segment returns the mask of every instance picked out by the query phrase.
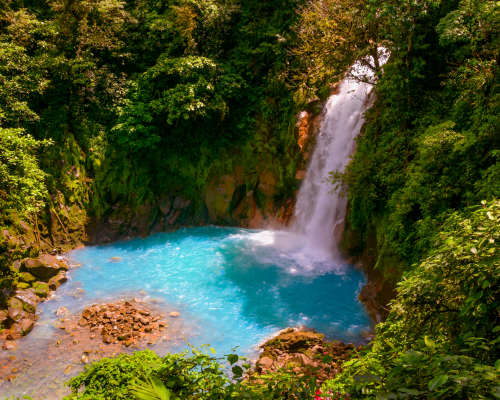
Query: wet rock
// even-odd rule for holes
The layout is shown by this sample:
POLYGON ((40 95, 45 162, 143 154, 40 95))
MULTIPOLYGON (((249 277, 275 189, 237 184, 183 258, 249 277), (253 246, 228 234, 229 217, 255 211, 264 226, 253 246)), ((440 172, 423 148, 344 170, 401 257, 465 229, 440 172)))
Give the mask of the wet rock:
POLYGON ((114 315, 111 311, 107 311, 103 314, 104 318, 111 319, 112 319, 114 315))
POLYGON ((18 299, 13 297, 8 300, 8 307, 15 308, 20 309, 18 310, 23 310, 23 303, 18 299))
POLYGON ((127 332, 127 333, 122 334, 118 336, 118 340, 122 341, 130 339, 132 337, 132 333, 131 332, 127 332))
POLYGON ((7 311, 7 314, 10 320, 12 320, 15 324, 26 317, 26 312, 23 311, 18 309, 18 308, 9 307, 7 311))
POLYGON ((109 335, 103 335, 103 341, 106 343, 112 343, 113 341, 113 336, 109 335))
POLYGON ((23 332, 19 324, 15 323, 17 324, 13 324, 11 328, 7 331, 7 340, 17 340, 23 337, 23 332))
POLYGON ((82 314, 83 318, 88 319, 89 319, 95 315, 96 311, 94 308, 85 308, 82 314))
POLYGON ((151 321, 147 318, 140 318, 140 322, 144 325, 148 325, 150 322, 151 321))
POLYGON ((83 364, 87 364, 89 362, 89 358, 85 355, 83 355, 82 354, 81 361, 83 364))
POLYGON ((169 196, 165 196, 160 200, 158 204, 160 211, 162 214, 162 215, 166 216, 169 214, 171 207, 171 201, 169 196))
POLYGON ((43 298, 47 298, 49 294, 49 287, 48 283, 42 282, 37 282, 33 284, 33 289, 35 289, 35 293, 38 297, 43 298))
POLYGON ((37 302, 38 298, 35 293, 35 290, 32 288, 24 290, 17 290, 15 293, 14 298, 19 300, 21 302, 22 306, 22 307, 25 311, 33 313, 36 312, 37 302))
POLYGON ((175 317, 173 318, 179 317, 180 313, 179 315, 179 312, 175 311, 171 312, 169 314, 170 317, 175 317))
POLYGON ((17 260, 11 264, 10 269, 12 272, 19 273, 21 268, 21 260, 17 260))
POLYGON ((62 271, 48 281, 48 285, 50 290, 55 290, 60 287, 63 283, 67 282, 66 272, 62 271))
POLYGON ((19 324, 22 330, 24 335, 25 335, 30 331, 31 331, 33 327, 35 322, 32 319, 28 318, 24 318, 19 324))
POLYGON ((84 326, 88 325, 88 323, 87 319, 86 319, 82 317, 82 318, 79 319, 78 324, 80 326, 84 326))
POLYGON ((145 316, 149 316, 151 313, 149 311, 141 310, 140 309, 139 314, 145 316))
POLYGON ((7 350, 15 350, 17 346, 15 341, 10 340, 6 340, 2 347, 2 349, 7 350))
POLYGON ((55 311, 56 315, 60 316, 64 315, 69 314, 69 309, 68 311, 67 307, 63 306, 59 308, 55 311))

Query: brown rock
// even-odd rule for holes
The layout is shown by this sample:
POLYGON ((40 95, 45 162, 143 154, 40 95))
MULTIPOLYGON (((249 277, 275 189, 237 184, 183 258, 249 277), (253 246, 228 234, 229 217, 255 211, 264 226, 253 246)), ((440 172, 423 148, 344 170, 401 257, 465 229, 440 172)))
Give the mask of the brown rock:
POLYGON ((269 370, 272 366, 274 363, 274 362, 271 358, 265 357, 263 357, 258 360, 256 365, 258 369, 267 370, 269 370))
POLYGON ((150 314, 150 312, 148 311, 143 310, 139 310, 139 314, 140 314, 144 316, 149 316, 150 314))
POLYGON ((19 324, 15 323, 7 332, 7 339, 10 340, 17 340, 23 337, 23 332, 19 324))
POLYGON ((35 294, 35 290, 31 288, 30 289, 22 290, 17 290, 15 293, 14 297, 22 303, 22 307, 25 311, 32 312, 32 313, 36 312, 37 302, 38 298, 35 294))
POLYGON ((164 321, 160 321, 159 324, 160 327, 165 327, 166 326, 166 322, 164 321))
POLYGON ((0 310, 0 324, 5 324, 6 319, 7 321, 8 315, 8 311, 6 310, 0 310))
POLYGON ((146 325, 144 329, 145 331, 146 332, 151 332, 153 330, 153 326, 151 325, 147 325, 147 327, 146 325))
POLYGON ((31 331, 34 325, 34 320, 33 320, 29 318, 24 318, 19 324, 20 327, 23 332, 24 336, 25 335, 30 331, 31 331))
POLYGON ((122 334, 118 336, 118 340, 122 341, 127 340, 128 340, 132 337, 132 333, 130 332, 126 332, 128 333, 122 333, 122 334))
POLYGON ((84 326, 88 325, 88 321, 86 319, 82 317, 82 318, 79 319, 78 324, 80 326, 84 326))
POLYGON ((56 276, 51 278, 48 282, 49 289, 51 290, 55 290, 58 288, 67 281, 67 279, 65 271, 60 271, 56 276))
POLYGON ((140 322, 144 325, 148 325, 150 322, 151 321, 147 318, 140 318, 140 322))
POLYGON ((109 335, 103 335, 103 341, 106 343, 112 343, 114 339, 113 336, 109 335))
POLYGON ((26 312, 23 311, 18 309, 18 308, 9 307, 8 310, 8 316, 13 322, 17 322, 21 320, 26 317, 26 312))
POLYGON ((179 317, 179 312, 175 311, 171 312, 169 314, 170 317, 175 317, 173 318, 179 317))
POLYGON ((58 308, 55 313, 59 316, 64 315, 70 312, 69 311, 65 306, 61 306, 63 307, 58 308))
POLYGON ((6 340, 2 347, 5 350, 15 350, 17 346, 15 341, 7 340, 6 340))
POLYGON ((109 311, 105 311, 107 312, 104 312, 103 317, 107 319, 112 319, 114 316, 113 312, 109 311))

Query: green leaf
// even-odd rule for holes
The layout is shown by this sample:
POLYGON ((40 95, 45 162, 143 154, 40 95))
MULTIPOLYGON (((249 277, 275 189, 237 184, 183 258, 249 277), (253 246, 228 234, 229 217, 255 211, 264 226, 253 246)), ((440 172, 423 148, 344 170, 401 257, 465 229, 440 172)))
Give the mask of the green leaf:
POLYGON ((231 354, 227 356, 227 360, 229 361, 231 365, 237 362, 239 358, 238 355, 234 354, 231 354))
POLYGON ((216 354, 216 353, 215 349, 211 348, 210 347, 210 351, 214 354, 216 354))
POLYGON ((494 333, 498 332, 499 330, 500 332, 500 326, 495 327, 492 331, 494 333))
POLYGON ((426 336, 425 336, 424 340, 427 347, 434 351, 435 348, 435 343, 430 337, 426 336))
POLYGON ((332 356, 328 355, 324 355, 322 358, 322 362, 326 364, 330 364, 333 360, 332 356))
POLYGON ((240 366, 234 366, 232 369, 232 371, 235 375, 240 376, 242 375, 244 371, 243 370, 240 366))
POLYGON ((378 376, 376 376, 372 374, 366 374, 364 375, 357 375, 352 378, 355 380, 361 382, 374 382, 379 381, 382 379, 378 376))
POLYGON ((437 376, 430 381, 428 385, 428 389, 431 391, 447 382, 448 378, 449 377, 445 374, 444 374, 437 376))
POLYGON ((165 386, 162 381, 155 377, 149 377, 147 381, 142 381, 138 380, 137 384, 131 384, 130 389, 131 393, 137 398, 141 400, 170 400, 171 393, 165 386))
POLYGON ((494 368, 498 371, 500 372, 500 359, 496 361, 494 365, 494 368))

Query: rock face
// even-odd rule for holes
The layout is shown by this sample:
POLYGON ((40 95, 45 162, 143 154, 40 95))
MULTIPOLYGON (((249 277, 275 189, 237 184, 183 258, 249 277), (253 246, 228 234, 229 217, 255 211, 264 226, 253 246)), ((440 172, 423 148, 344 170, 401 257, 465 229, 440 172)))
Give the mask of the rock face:
MULTIPOLYGON (((319 385, 326 380, 331 379, 342 370, 341 366, 344 361, 356 356, 354 345, 341 342, 324 342, 324 335, 311 330, 302 330, 291 328, 282 332, 276 337, 259 346, 264 350, 260 357, 256 362, 255 373, 259 374, 263 374, 276 371, 281 368, 293 368, 293 371, 298 374, 315 375, 319 385), (311 368, 318 368, 315 372, 311 372, 311 368)), ((358 346, 359 351, 362 346, 358 346)))

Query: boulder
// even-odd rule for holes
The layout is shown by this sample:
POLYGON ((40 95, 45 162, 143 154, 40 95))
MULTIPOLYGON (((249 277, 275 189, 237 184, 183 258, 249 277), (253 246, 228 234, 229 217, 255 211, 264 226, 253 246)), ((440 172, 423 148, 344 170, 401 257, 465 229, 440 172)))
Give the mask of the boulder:
POLYGON ((13 297, 8 300, 8 307, 16 308, 20 310, 23 310, 23 302, 18 299, 14 297, 13 297))
POLYGON ((63 283, 67 282, 67 279, 65 271, 60 271, 56 276, 51 278, 48 282, 49 288, 51 290, 55 290, 60 287, 63 283))
POLYGON ((8 314, 7 314, 10 320, 11 320, 15 323, 20 321, 21 320, 26 317, 26 312, 23 311, 18 309, 18 308, 9 307, 8 310, 8 314))
POLYGON ((267 348, 265 347, 276 348, 291 353, 301 353, 317 345, 323 345, 324 335, 315 332, 299 330, 296 330, 292 328, 281 333, 275 338, 268 341, 261 346, 261 348, 267 348))
POLYGON ((269 370, 272 366, 274 363, 274 362, 271 358, 265 357, 261 358, 257 361, 257 368, 260 369, 265 370, 269 370))
POLYGON ((18 300, 22 303, 22 309, 28 312, 32 313, 36 312, 37 303, 38 297, 37 297, 33 288, 23 290, 17 290, 15 293, 14 298, 18 300))
POLYGON ((23 282, 19 282, 16 286, 17 289, 22 289, 20 290, 28 289, 30 286, 30 284, 23 282))
POLYGON ((23 337, 23 333, 22 329, 19 324, 14 324, 7 332, 7 340, 17 340, 23 337))
POLYGON ((86 319, 88 319, 95 315, 96 311, 94 308, 86 308, 82 314, 82 316, 86 319))
POLYGON ((169 314, 170 317, 175 317, 173 318, 179 317, 179 312, 175 311, 171 312, 169 314))
POLYGON ((35 259, 28 259, 24 261, 24 265, 30 274, 34 275, 34 276, 45 280, 55 276, 61 271, 67 271, 68 267, 65 264, 49 254, 44 254, 35 259))
POLYGON ((28 318, 24 318, 19 324, 20 327, 23 332, 24 336, 25 335, 30 331, 31 331, 34 325, 34 321, 32 319, 28 318))
POLYGON ((12 272, 19 273, 21 268, 21 260, 17 260, 11 264, 10 269, 12 272))
POLYGON ((44 282, 37 282, 33 284, 33 288, 35 289, 35 293, 38 297, 43 298, 47 298, 49 294, 49 284, 44 282))
POLYGON ((186 200, 179 196, 175 198, 173 204, 173 209, 176 210, 183 209, 187 207, 191 202, 190 200, 186 200))
POLYGON ((6 340, 2 347, 2 349, 7 350, 15 350, 17 346, 15 341, 6 340))
POLYGON ((4 325, 5 324, 8 317, 7 312, 7 310, 0 310, 0 324, 4 325))
POLYGON ((19 278, 19 279, 21 282, 30 283, 34 282, 37 280, 33 275, 28 272, 22 272, 18 274, 19 278))

